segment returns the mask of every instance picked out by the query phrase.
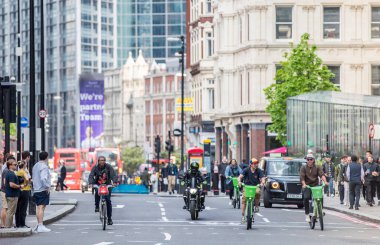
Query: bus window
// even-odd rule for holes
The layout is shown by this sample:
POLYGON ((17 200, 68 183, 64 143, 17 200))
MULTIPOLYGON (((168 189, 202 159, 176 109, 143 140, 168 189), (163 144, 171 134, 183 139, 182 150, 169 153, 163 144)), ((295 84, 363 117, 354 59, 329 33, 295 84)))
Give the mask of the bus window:
POLYGON ((76 168, 77 168, 75 160, 67 159, 65 162, 67 163, 65 164, 67 172, 75 172, 76 168))

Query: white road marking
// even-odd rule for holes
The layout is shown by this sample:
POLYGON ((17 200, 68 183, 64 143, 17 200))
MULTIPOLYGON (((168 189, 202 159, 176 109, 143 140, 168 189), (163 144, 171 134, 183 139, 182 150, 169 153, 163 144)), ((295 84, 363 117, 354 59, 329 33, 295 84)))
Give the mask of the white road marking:
POLYGON ((94 244, 92 245, 107 245, 114 244, 114 242, 103 242, 94 244))
POLYGON ((326 235, 319 235, 319 237, 324 237, 326 235))
POLYGON ((263 217, 263 215, 259 213, 255 214, 260 217, 263 217))
POLYGON ((125 207, 125 205, 117 205, 114 207, 112 208, 120 209, 125 207))
POLYGON ((165 217, 162 218, 164 222, 168 222, 168 219, 165 217))
POLYGON ((171 235, 168 233, 163 233, 165 236, 165 241, 170 241, 171 239, 171 235))
POLYGON ((89 232, 80 232, 83 234, 87 234, 89 232))
POLYGON ((263 218, 263 221, 267 222, 265 223, 270 223, 270 222, 267 218, 263 218))
POLYGON ((123 237, 125 235, 123 235, 122 235, 119 234, 114 236, 118 237, 123 237))
POLYGON ((158 203, 159 207, 163 208, 164 207, 162 203, 158 203))
POLYGON ((161 212, 162 217, 163 216, 166 216, 166 213, 165 212, 161 212))
POLYGON ((161 208, 161 212, 165 212, 165 208, 161 208))
POLYGON ((218 235, 220 233, 212 233, 212 235, 218 235))
POLYGON ((60 234, 62 232, 55 232, 55 234, 60 234))
POLYGON ((112 234, 116 232, 108 232, 108 234, 112 234))
POLYGON ((214 210, 218 208, 212 208, 208 206, 207 207, 206 205, 205 210, 214 210))

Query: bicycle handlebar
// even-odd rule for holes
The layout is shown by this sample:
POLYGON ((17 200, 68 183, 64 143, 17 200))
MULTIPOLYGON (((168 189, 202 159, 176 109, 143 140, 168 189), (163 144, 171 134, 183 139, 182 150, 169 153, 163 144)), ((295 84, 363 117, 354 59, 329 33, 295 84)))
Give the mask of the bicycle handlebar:
MULTIPOLYGON (((96 184, 93 184, 94 189, 95 188, 99 188, 100 185, 96 184)), ((111 185, 106 185, 108 189, 109 188, 113 188, 115 186, 111 185)))

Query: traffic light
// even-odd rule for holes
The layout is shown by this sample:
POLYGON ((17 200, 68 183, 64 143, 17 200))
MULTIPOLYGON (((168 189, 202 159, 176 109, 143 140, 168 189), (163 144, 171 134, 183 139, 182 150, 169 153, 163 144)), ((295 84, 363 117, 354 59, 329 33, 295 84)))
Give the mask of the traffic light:
POLYGON ((161 141, 159 135, 157 135, 155 139, 154 145, 155 151, 158 155, 159 154, 161 150, 161 141))
POLYGON ((10 123, 16 123, 16 84, 12 83, 10 83, 9 77, 5 76, 7 77, 1 78, 0 79, 0 118, 4 119, 10 123))
POLYGON ((166 140, 168 141, 165 141, 166 146, 165 147, 166 151, 169 151, 171 143, 170 140, 166 140))

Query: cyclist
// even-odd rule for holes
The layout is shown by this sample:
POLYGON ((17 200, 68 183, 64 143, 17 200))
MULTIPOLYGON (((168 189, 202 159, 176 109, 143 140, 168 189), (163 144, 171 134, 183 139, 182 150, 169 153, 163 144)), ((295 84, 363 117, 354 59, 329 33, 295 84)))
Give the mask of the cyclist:
MULTIPOLYGON (((88 181, 91 187, 93 186, 91 185, 100 185, 102 184, 111 185, 111 184, 115 186, 117 181, 117 177, 113 168, 110 164, 106 163, 106 159, 103 155, 98 158, 98 163, 92 168, 88 181)), ((111 189, 109 189, 109 193, 107 197, 106 195, 107 211, 108 221, 108 225, 113 225, 112 216, 111 191, 111 189)), ((97 191, 95 191, 95 212, 99 212, 99 208, 100 196, 99 196, 97 191)))
MULTIPOLYGON (((191 178, 194 177, 196 177, 198 187, 204 180, 204 179, 200 171, 199 170, 199 163, 195 161, 193 161, 190 165, 190 169, 185 173, 183 177, 183 181, 186 183, 186 187, 189 187, 191 178)), ((204 204, 205 200, 205 194, 201 188, 199 190, 201 198, 201 209, 203 209, 205 208, 204 204)), ((188 192, 187 188, 183 196, 185 203, 185 207, 184 205, 183 209, 186 209, 188 205, 187 194, 187 190, 188 192)))
MULTIPOLYGON (((260 184, 261 184, 262 187, 265 183, 265 178, 264 174, 262 170, 258 168, 258 160, 254 158, 252 158, 249 163, 250 163, 250 167, 245 169, 240 175, 238 181, 240 187, 243 180, 245 185, 250 185, 254 186, 260 184)), ((246 200, 245 191, 243 188, 242 197, 242 222, 243 224, 246 220, 245 213, 246 200)), ((260 188, 256 188, 255 203, 255 212, 259 212, 260 192, 260 188)))
POLYGON ((310 210, 309 203, 311 199, 312 195, 311 194, 311 190, 306 186, 308 185, 312 187, 316 187, 319 183, 319 179, 320 177, 325 184, 327 183, 327 182, 326 178, 323 172, 321 167, 316 166, 315 161, 314 155, 309 153, 306 157, 307 163, 307 164, 301 167, 300 170, 300 179, 302 186, 303 197, 303 201, 305 209, 305 217, 306 222, 310 223, 310 215, 309 217, 310 210))
POLYGON ((234 192, 234 187, 232 183, 232 179, 231 178, 234 177, 239 177, 241 173, 242 175, 242 170, 237 164, 237 163, 236 159, 232 159, 230 163, 230 165, 228 165, 225 172, 226 180, 226 186, 229 190, 229 194, 230 200, 229 205, 232 205, 232 201, 234 192), (230 178, 227 177, 232 177, 230 178))

